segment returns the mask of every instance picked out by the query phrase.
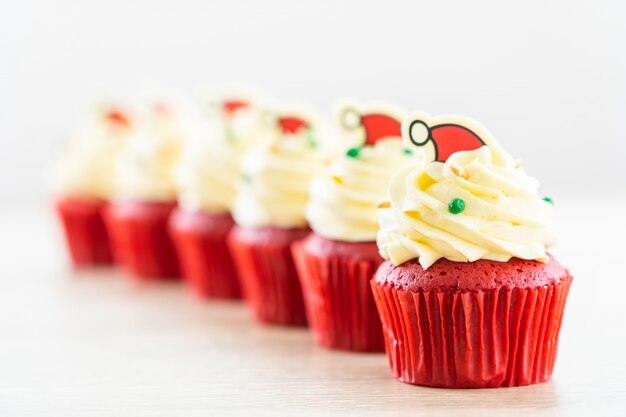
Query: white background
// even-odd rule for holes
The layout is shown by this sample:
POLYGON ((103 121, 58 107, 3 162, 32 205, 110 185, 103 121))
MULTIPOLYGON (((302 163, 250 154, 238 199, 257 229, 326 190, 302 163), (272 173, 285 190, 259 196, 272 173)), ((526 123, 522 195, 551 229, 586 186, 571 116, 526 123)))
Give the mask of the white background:
POLYGON ((626 23, 626 1, 457 2, 384 0, 367 7, 364 1, 261 1, 143 0, 70 1, 0 0, 0 276, 0 409, 1 415, 120 415, 186 415, 225 411, 281 411, 286 415, 304 415, 303 400, 315 410, 373 415, 398 410, 394 415, 470 415, 621 415, 626 407, 626 333, 624 329, 626 279, 622 265, 626 217, 620 214, 626 206, 626 23), (52 152, 74 126, 86 102, 101 92, 128 92, 145 82, 171 84, 192 93, 212 84, 240 82, 256 85, 279 98, 309 101, 327 113, 338 96, 385 99, 434 114, 463 113, 480 120, 543 185, 543 193, 556 198, 555 230, 561 239, 554 252, 575 277, 567 306, 554 382, 518 390, 425 391, 392 381, 382 357, 336 354, 314 348, 308 332, 274 331, 252 324, 242 305, 192 303, 181 286, 138 286, 110 271, 103 276, 75 278, 68 270, 51 210, 46 210, 43 174, 52 152))
POLYGON ((170 84, 195 94, 202 87, 224 82, 240 82, 257 85, 276 97, 308 101, 326 112, 339 96, 393 100, 412 110, 419 109, 433 114, 462 113, 473 117, 485 124, 514 156, 522 159, 527 171, 542 180, 545 194, 557 196, 571 189, 583 193, 592 186, 622 192, 626 187, 626 175, 624 171, 626 96, 625 9, 622 2, 592 1, 484 2, 388 1, 372 3, 361 1, 202 1, 198 0, 16 1, 3 0, 0 5, 0 206, 41 201, 44 195, 43 170, 55 148, 74 125, 85 103, 102 92, 126 92, 145 82, 170 84))

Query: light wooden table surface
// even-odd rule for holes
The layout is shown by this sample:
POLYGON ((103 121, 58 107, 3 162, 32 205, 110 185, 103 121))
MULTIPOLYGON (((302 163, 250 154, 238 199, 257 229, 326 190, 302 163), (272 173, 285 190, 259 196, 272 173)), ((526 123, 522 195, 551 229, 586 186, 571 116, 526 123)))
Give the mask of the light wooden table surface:
POLYGON ((572 269, 575 279, 566 311, 557 364, 552 382, 528 387, 485 390, 446 390, 417 387, 399 383, 391 377, 384 354, 351 354, 324 350, 315 346, 308 331, 261 326, 252 322, 242 302, 201 302, 190 296, 180 284, 137 285, 111 269, 77 273, 69 271, 53 217, 38 210, 2 210, 0 223, 0 416, 185 416, 272 415, 301 416, 316 415, 473 416, 626 415, 626 275, 624 271, 626 224, 623 215, 626 197, 581 198, 557 199, 556 228, 562 239, 553 252, 572 269))

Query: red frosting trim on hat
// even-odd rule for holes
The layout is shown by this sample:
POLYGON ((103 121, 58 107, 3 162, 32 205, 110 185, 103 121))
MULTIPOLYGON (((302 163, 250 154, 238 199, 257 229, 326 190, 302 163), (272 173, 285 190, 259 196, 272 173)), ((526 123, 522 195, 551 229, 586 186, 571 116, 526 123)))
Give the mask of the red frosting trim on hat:
POLYGON ((291 116, 282 116, 278 118, 278 124, 282 132, 286 134, 293 134, 297 133, 301 130, 309 127, 309 123, 307 121, 297 117, 291 116))
POLYGON ((389 115, 378 113, 373 114, 366 114, 361 116, 361 123, 365 130, 366 134, 365 145, 373 145, 383 138, 392 137, 401 137, 401 121, 389 115))
POLYGON ((126 128, 130 128, 131 124, 130 120, 122 111, 112 109, 112 110, 107 111, 105 116, 107 121, 112 124, 126 128))
POLYGON ((434 161, 444 162, 453 154, 457 152, 474 150, 487 145, 486 140, 482 138, 473 130, 469 127, 456 123, 450 122, 446 122, 430 127, 426 120, 421 117, 406 120, 408 124, 408 137, 413 144, 419 146, 423 146, 431 142, 433 143, 435 152, 434 161))
POLYGON ((223 102, 222 106, 225 113, 231 115, 237 111, 241 109, 248 108, 250 105, 250 103, 246 101, 240 100, 228 100, 223 102))
POLYGON ((436 148, 436 161, 445 162, 453 153, 461 151, 469 151, 477 149, 485 145, 485 144, 479 136, 468 128, 458 125, 449 124, 431 127, 430 134, 436 148))

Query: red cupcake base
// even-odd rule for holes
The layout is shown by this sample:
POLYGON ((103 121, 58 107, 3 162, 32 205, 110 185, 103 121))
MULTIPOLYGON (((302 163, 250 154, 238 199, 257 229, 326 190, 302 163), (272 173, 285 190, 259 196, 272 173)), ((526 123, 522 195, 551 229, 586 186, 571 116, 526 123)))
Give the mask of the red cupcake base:
MULTIPOLYGON (((395 377, 405 383, 446 388, 479 388, 521 386, 543 382, 549 380, 554 367, 560 330, 565 304, 572 278, 568 273, 550 284, 532 288, 495 288, 487 290, 449 290, 432 289, 424 291, 398 288, 372 280, 373 293, 381 316, 390 366, 395 377)), ((469 264, 458 264, 464 269, 469 264)))
POLYGON ((265 323, 282 325, 305 326, 307 323, 301 288, 291 251, 291 244, 303 238, 311 231, 307 228, 284 229, 272 227, 256 228, 243 228, 235 225, 229 236, 228 243, 237 268, 245 298, 256 319, 265 323))
POLYGON ((331 348, 351 351, 372 352, 384 352, 385 347, 381 323, 371 291, 370 282, 382 260, 375 242, 354 243, 329 240, 312 233, 308 238, 293 245, 293 253, 302 286, 307 316, 316 341, 319 345, 331 348))
POLYGON ((75 267, 82 267, 102 265, 107 265, 113 262, 109 238, 103 219, 103 211, 107 204, 103 200, 71 198, 61 198, 56 201, 55 207, 61 221, 67 245, 72 262, 75 267))
POLYGON ((170 232, 177 250, 184 278, 197 295, 203 298, 211 298, 234 299, 241 298, 241 291, 234 264, 227 246, 226 240, 227 236, 234 224, 230 214, 214 214, 198 211, 192 212, 175 209, 170 219, 170 232))
POLYGON ((172 210, 176 207, 175 203, 129 201, 117 201, 110 204, 105 211, 105 220, 111 238, 114 257, 116 262, 134 277, 140 280, 165 279, 174 279, 180 277, 179 265, 176 253, 168 232, 168 219, 172 210))

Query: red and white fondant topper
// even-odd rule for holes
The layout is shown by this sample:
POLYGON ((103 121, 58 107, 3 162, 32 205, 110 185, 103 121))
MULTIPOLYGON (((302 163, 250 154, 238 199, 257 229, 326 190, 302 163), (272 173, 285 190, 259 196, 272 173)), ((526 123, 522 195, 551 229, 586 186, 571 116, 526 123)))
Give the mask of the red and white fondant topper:
POLYGON ((224 120, 236 118, 245 113, 252 113, 258 110, 259 102, 258 97, 243 90, 242 91, 236 90, 228 90, 207 92, 204 104, 209 116, 224 120))
POLYGON ((226 115, 230 116, 234 115, 238 111, 243 109, 247 109, 251 107, 250 101, 241 99, 227 99, 222 102, 222 109, 226 115))
POLYGON ((402 136, 407 145, 423 147, 433 161, 445 162, 454 152, 475 150, 483 146, 490 146, 495 152, 500 152, 500 148, 487 130, 475 120, 461 116, 450 116, 432 117, 420 112, 412 114, 404 119, 402 126, 402 136))
POLYGON ((401 128, 403 115, 403 111, 395 109, 390 106, 359 106, 352 104, 345 104, 339 108, 338 117, 341 127, 347 131, 354 131, 361 130, 362 134, 362 145, 375 145, 378 141, 391 138, 401 138, 401 128))
POLYGON ((277 118, 277 122, 279 130, 285 134, 297 134, 304 130, 311 128, 310 122, 303 117, 294 115, 279 115, 277 118))
POLYGON ((315 110, 305 105, 298 103, 290 102, 276 103, 266 105, 263 109, 263 113, 261 117, 264 126, 267 131, 273 133, 276 140, 281 140, 281 138, 291 136, 305 136, 311 140, 315 135, 319 140, 320 130, 322 127, 321 119, 315 110))
POLYGON ((133 127, 133 118, 129 108, 125 105, 116 101, 101 101, 94 104, 92 108, 92 114, 96 119, 98 123, 103 123, 107 126, 114 129, 128 130, 133 127))
POLYGON ((110 108, 105 111, 105 118, 106 122, 114 126, 126 129, 131 129, 131 121, 129 116, 123 111, 119 109, 115 108, 110 108))

